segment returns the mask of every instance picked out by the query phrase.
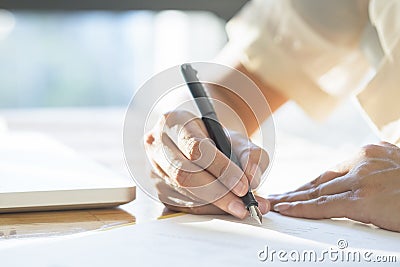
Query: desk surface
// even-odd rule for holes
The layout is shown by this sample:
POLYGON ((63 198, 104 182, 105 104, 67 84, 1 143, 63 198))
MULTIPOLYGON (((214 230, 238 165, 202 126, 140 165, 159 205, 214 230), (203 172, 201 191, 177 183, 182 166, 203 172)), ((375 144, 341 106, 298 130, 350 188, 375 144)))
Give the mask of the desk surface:
MULTIPOLYGON (((123 123, 125 112, 125 108, 58 108, 56 109, 7 110, 0 110, 0 116, 6 120, 10 131, 36 131, 49 135, 80 153, 93 159, 124 175, 129 175, 124 160, 122 139, 123 123)), ((46 212, 11 214, 0 214, 0 239, 10 239, 32 237, 41 237, 59 235, 67 235, 75 233, 113 227, 120 225, 152 221, 160 217, 171 216, 171 211, 166 210, 160 202, 154 200, 138 189, 136 196, 136 200, 117 209, 46 212)), ((342 160, 342 158, 359 145, 352 140, 343 146, 333 145, 329 147, 312 144, 298 138, 294 140, 288 139, 282 133, 278 136, 285 141, 278 141, 281 161, 290 164, 291 168, 287 168, 286 164, 279 164, 279 160, 275 160, 274 166, 270 174, 265 187, 260 189, 258 193, 276 193, 295 188, 312 178, 316 176, 327 168, 342 160), (284 177, 290 178, 290 183, 281 182, 284 177), (295 140, 297 150, 293 150, 295 140), (302 165, 307 161, 307 169, 302 165), (261 192, 263 188, 268 191, 261 192), (308 155, 303 155, 306 150, 308 155), (309 149, 311 145, 314 149, 309 149)), ((144 160, 143 155, 136 155, 138 164, 144 160)), ((325 138, 327 132, 315 131, 319 135, 325 138)), ((288 120, 295 113, 291 112, 289 118, 285 117, 280 120, 288 120)), ((140 131, 133 138, 142 138, 140 131)), ((313 140, 318 138, 312 136, 313 140)))
MULTIPOLYGON (((0 117, 5 118, 9 131, 31 131, 40 132, 51 136, 64 144, 124 175, 129 175, 124 162, 122 143, 122 131, 125 109, 77 109, 45 109, 23 110, 6 110, 0 111, 0 117)), ((135 201, 115 209, 96 209, 69 211, 37 212, 6 214, 0 214, 0 239, 33 238, 73 234, 81 232, 113 227, 126 224, 139 223, 156 219, 162 216, 172 214, 162 204, 152 199, 138 189, 135 201)), ((142 155, 138 155, 138 160, 143 160, 142 155)))
MULTIPOLYGON (((274 244, 274 249, 283 243, 288 252, 296 244, 305 250, 305 244, 316 250, 316 243, 331 247, 342 237, 352 245, 378 249, 389 246, 390 255, 398 252, 398 236, 384 230, 368 232, 369 228, 364 225, 342 221, 335 221, 324 226, 320 221, 302 220, 279 216, 273 213, 269 214, 269 219, 264 222, 266 229, 257 227, 259 231, 252 229, 245 223, 240 227, 229 223, 232 218, 222 220, 209 220, 205 217, 196 216, 196 227, 187 225, 178 229, 166 219, 156 224, 148 223, 162 217, 171 217, 176 215, 165 210, 163 205, 147 196, 141 190, 137 190, 137 200, 115 209, 108 209, 0 214, 0 244, 5 246, 2 262, 17 262, 14 266, 21 266, 20 261, 44 266, 43 262, 58 263, 65 261, 65 250, 70 255, 79 255, 68 258, 80 262, 71 266, 82 265, 82 260, 90 261, 95 259, 107 266, 128 260, 132 261, 131 247, 125 245, 109 254, 109 245, 116 247, 121 244, 131 244, 135 249, 139 263, 148 262, 149 251, 160 266, 166 259, 187 265, 188 259, 196 259, 195 265, 204 265, 202 259, 209 259, 197 255, 206 255, 210 250, 210 244, 214 243, 214 251, 220 249, 220 244, 230 243, 223 253, 215 253, 211 256, 222 256, 214 264, 222 262, 240 266, 257 262, 256 253, 267 244, 274 244), (39 240, 51 236, 79 236, 79 241, 51 243, 52 252, 40 246, 36 247, 30 240, 39 240), (108 242, 102 242, 95 239, 104 249, 87 251, 81 248, 88 248, 92 244, 91 237, 103 236, 108 242), (131 238, 129 233, 115 236, 119 231, 143 231, 147 229, 147 234, 131 238), (88 240, 82 235, 77 234, 95 230, 117 228, 110 231, 106 231, 101 235, 87 235, 88 240), (243 236, 249 239, 245 246, 247 255, 243 253, 243 236), (170 256, 185 250, 185 257, 170 256), (15 243, 28 245, 28 247, 17 246, 13 247, 15 243), (157 238, 161 242, 154 246, 153 240, 157 238), (132 224, 139 224, 133 227, 119 227, 132 224), (169 228, 157 228, 160 223, 169 228), (169 229, 169 235, 165 235, 164 229, 169 229), (234 243, 226 236, 236 238, 234 243), (112 255, 109 261, 105 260, 107 255, 112 255), (183 244, 182 237, 187 241, 183 244), (30 258, 25 252, 30 252, 30 258), (196 233, 189 230, 196 229, 196 233)), ((0 110, 0 117, 6 118, 10 131, 36 131, 49 135, 68 146, 124 175, 129 175, 124 162, 122 144, 122 129, 125 109, 39 109, 37 110, 0 110)), ((265 186, 265 193, 274 193, 288 190, 299 186, 343 158, 352 148, 346 144, 342 147, 321 145, 312 142, 280 133, 278 141, 279 152, 265 186)), ((191 219, 187 217, 175 217, 172 221, 191 219)), ((138 162, 143 161, 143 155, 137 155, 138 162)), ((140 132, 133 138, 141 138, 140 132)))

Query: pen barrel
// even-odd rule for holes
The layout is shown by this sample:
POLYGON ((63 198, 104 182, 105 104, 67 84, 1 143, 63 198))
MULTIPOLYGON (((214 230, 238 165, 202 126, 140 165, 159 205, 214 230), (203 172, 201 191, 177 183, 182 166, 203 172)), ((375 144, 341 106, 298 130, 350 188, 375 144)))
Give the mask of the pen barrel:
POLYGON ((211 113, 211 114, 202 117, 202 121, 203 121, 207 129, 208 133, 210 137, 214 142, 217 148, 227 157, 238 166, 242 169, 241 163, 240 162, 235 153, 233 153, 231 143, 228 138, 222 126, 216 118, 216 115, 211 113))
POLYGON ((246 208, 248 211, 251 206, 257 206, 258 208, 258 203, 253 194, 250 188, 246 195, 242 196, 241 198, 246 207, 246 208))
MULTIPOLYGON (((197 76, 197 71, 189 64, 183 64, 181 67, 181 71, 183 75, 187 85, 202 115, 202 119, 207 129, 208 133, 210 137, 214 142, 216 146, 222 153, 243 170, 242 166, 239 160, 236 155, 232 150, 232 146, 222 126, 219 122, 213 106, 202 84, 199 80, 197 76)), ((248 193, 241 198, 246 207, 250 211, 250 206, 257 206, 258 208, 258 203, 255 198, 249 185, 248 193)))
MULTIPOLYGON (((236 155, 232 150, 232 146, 222 126, 217 119, 215 112, 213 115, 211 112, 210 116, 203 116, 202 119, 206 127, 211 139, 213 140, 216 146, 222 153, 243 170, 242 166, 239 160, 236 155)), ((241 197, 242 200, 245 204, 247 210, 251 206, 258 206, 258 203, 255 198, 250 188, 247 194, 241 197)))

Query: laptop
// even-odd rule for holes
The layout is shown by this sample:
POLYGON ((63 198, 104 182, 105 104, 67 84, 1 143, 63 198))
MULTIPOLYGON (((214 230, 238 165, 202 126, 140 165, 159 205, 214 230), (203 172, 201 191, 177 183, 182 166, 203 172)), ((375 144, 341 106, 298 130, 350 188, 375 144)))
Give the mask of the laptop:
POLYGON ((75 209, 94 208, 103 208, 114 207, 135 200, 136 188, 132 179, 114 172, 102 165, 82 156, 51 138, 38 133, 22 133, 2 132, 0 136, 0 213, 13 212, 75 209))

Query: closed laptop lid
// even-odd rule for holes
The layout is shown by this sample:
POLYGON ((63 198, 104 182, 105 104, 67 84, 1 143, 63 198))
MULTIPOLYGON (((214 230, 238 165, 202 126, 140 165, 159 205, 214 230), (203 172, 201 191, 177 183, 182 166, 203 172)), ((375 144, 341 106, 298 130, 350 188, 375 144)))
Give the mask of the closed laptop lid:
POLYGON ((0 212, 66 209, 71 209, 91 207, 110 207, 129 202, 135 198, 135 187, 132 179, 114 172, 104 166, 77 153, 51 138, 37 133, 21 133, 5 132, 0 134, 0 212))

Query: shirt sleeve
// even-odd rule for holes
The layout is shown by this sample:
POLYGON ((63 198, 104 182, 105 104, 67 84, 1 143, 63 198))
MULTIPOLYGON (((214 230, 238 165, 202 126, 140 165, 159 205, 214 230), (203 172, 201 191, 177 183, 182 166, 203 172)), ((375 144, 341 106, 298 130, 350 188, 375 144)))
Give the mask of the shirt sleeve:
POLYGON ((381 138, 387 141, 397 144, 400 142, 400 106, 399 102, 400 98, 400 77, 399 73, 400 67, 400 2, 396 0, 389 0, 385 1, 371 1, 370 14, 371 20, 377 30, 382 47, 384 51, 384 58, 380 63, 375 75, 371 81, 364 90, 359 93, 357 97, 360 104, 381 134, 381 138))
POLYGON ((286 96, 295 101, 313 118, 320 120, 326 117, 342 99, 360 88, 362 81, 366 79, 370 65, 361 52, 359 44, 362 32, 368 19, 365 13, 368 9, 361 9, 356 12, 346 13, 346 10, 352 10, 354 3, 359 1, 323 1, 325 10, 336 15, 325 18, 317 8, 305 13, 304 10, 311 10, 306 5, 310 1, 296 0, 253 0, 246 5, 234 18, 229 21, 226 27, 229 39, 229 46, 234 47, 241 55, 241 62, 245 67, 286 96), (340 24, 336 25, 337 13, 341 15, 340 24), (347 23, 358 27, 343 27, 347 23), (349 28, 351 32, 344 32, 349 28), (352 36, 353 40, 347 37, 352 36), (296 1, 296 6, 292 4, 296 1), (320 23, 323 18, 324 23, 320 23))

